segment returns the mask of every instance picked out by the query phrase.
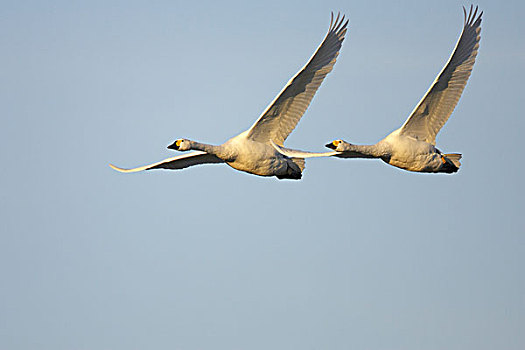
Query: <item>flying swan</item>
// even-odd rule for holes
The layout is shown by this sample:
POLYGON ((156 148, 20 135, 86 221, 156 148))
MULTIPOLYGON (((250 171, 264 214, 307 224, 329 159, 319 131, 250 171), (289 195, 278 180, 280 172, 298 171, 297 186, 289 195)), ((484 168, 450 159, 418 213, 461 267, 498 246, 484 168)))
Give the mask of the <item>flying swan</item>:
POLYGON ((257 175, 264 176, 275 176, 279 179, 300 179, 305 165, 304 159, 300 157, 291 157, 283 156, 272 147, 271 140, 276 144, 282 146, 284 142, 305 112, 316 92, 326 76, 333 68, 347 30, 348 20, 338 14, 335 20, 332 12, 331 22, 328 33, 321 44, 305 66, 292 78, 278 95, 264 111, 250 129, 230 139, 221 145, 211 145, 185 139, 178 139, 167 148, 182 151, 196 150, 194 152, 170 158, 148 165, 131 169, 123 169, 110 164, 113 169, 122 172, 134 172, 155 169, 182 169, 195 165, 211 163, 225 163, 235 169, 257 175))
POLYGON ((435 173, 456 173, 460 166, 461 154, 442 154, 435 146, 436 135, 446 122, 456 106, 471 73, 478 52, 480 37, 482 12, 476 17, 478 6, 473 10, 472 4, 468 16, 464 7, 464 24, 463 31, 449 60, 428 91, 402 126, 374 145, 356 145, 340 140, 335 140, 325 146, 335 151, 318 153, 294 150, 285 148, 276 141, 273 145, 280 153, 288 157, 298 157, 303 158, 333 156, 343 158, 379 158, 389 164, 409 171, 435 173))

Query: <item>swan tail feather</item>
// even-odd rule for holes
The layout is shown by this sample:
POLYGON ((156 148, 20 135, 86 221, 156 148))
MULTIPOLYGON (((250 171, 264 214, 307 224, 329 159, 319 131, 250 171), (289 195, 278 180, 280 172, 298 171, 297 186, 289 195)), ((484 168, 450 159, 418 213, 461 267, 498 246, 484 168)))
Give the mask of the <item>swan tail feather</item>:
POLYGON ((458 169, 461 165, 460 160, 463 157, 461 156, 463 155, 454 153, 452 154, 444 154, 444 157, 454 164, 454 167, 455 165, 458 169))
POLYGON ((462 156, 461 154, 442 154, 441 159, 442 157, 442 163, 443 163, 439 171, 438 172, 452 173, 456 173, 461 165, 460 160, 462 156))

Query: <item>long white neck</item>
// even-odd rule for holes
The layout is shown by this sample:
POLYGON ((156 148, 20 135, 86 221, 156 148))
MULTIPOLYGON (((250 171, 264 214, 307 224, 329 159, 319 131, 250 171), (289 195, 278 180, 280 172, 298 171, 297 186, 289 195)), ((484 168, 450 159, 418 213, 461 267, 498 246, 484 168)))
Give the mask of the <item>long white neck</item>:
POLYGON ((381 158, 387 156, 389 151, 387 145, 381 142, 373 145, 357 145, 346 143, 342 144, 341 147, 338 147, 337 151, 351 152, 354 153, 353 157, 358 158, 381 158))
POLYGON ((190 149, 195 150, 203 151, 207 153, 215 155, 225 161, 232 161, 236 155, 234 151, 231 147, 227 147, 223 144, 224 145, 212 145, 198 142, 194 141, 190 141, 190 149))
POLYGON ((210 154, 218 155, 219 152, 220 154, 220 150, 221 146, 206 144, 194 141, 190 141, 190 147, 192 150, 196 150, 203 151, 210 154))

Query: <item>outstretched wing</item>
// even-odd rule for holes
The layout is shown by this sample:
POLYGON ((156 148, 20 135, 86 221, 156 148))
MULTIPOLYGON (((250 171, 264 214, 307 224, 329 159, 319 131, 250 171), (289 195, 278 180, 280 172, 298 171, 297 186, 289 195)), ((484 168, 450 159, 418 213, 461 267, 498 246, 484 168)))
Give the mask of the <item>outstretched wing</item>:
POLYGON ((334 151, 324 152, 313 152, 297 150, 286 148, 278 145, 271 140, 270 141, 271 145, 281 154, 287 157, 292 158, 306 158, 323 157, 327 157, 337 155, 341 153, 334 151))
POLYGON ((468 15, 463 7, 465 19, 463 31, 456 45, 455 49, 448 62, 423 98, 416 107, 402 127, 400 133, 412 136, 420 140, 428 142, 435 145, 435 138, 437 134, 446 122, 456 106, 471 73, 478 52, 480 37, 482 12, 476 17, 478 6, 473 10, 472 5, 468 15))
POLYGON ((316 152, 304 151, 286 148, 275 144, 272 140, 271 145, 281 154, 287 157, 292 158, 304 158, 327 157, 334 156, 338 158, 374 158, 355 151, 344 151, 340 152, 336 151, 320 152, 316 152))
POLYGON ((319 87, 328 73, 332 70, 334 65, 346 33, 348 21, 344 21, 345 17, 339 18, 339 13, 335 21, 332 14, 332 18, 330 27, 327 35, 322 43, 306 65, 290 80, 280 93, 266 109, 254 124, 247 132, 247 137, 255 141, 267 143, 272 140, 277 144, 282 145, 284 141, 295 127, 306 110, 319 87))
POLYGON ((154 169, 165 169, 176 170, 185 168, 196 165, 210 163, 223 163, 224 161, 214 155, 209 154, 201 151, 197 151, 193 152, 174 157, 168 158, 159 162, 131 169, 125 169, 117 167, 113 164, 109 164, 110 167, 120 172, 128 173, 154 169))

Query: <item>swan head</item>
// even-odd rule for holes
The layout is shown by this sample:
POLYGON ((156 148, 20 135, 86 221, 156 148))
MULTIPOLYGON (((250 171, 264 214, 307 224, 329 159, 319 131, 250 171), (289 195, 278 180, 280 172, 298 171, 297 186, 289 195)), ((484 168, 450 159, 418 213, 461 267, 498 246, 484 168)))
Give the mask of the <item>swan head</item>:
POLYGON ((341 149, 344 143, 344 141, 340 140, 335 140, 330 143, 326 144, 325 147, 332 149, 336 151, 342 151, 342 149, 341 149))
POLYGON ((180 151, 186 151, 191 149, 191 143, 189 140, 183 139, 178 139, 173 143, 166 148, 180 151))

